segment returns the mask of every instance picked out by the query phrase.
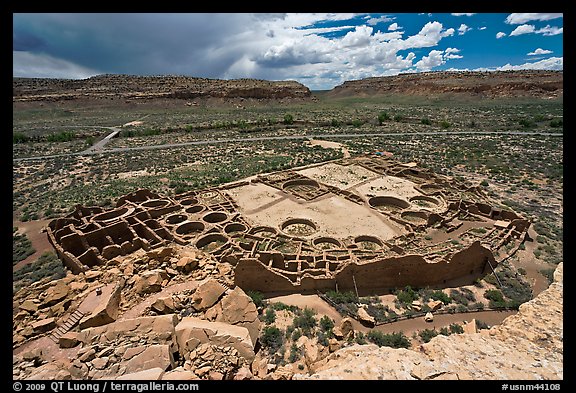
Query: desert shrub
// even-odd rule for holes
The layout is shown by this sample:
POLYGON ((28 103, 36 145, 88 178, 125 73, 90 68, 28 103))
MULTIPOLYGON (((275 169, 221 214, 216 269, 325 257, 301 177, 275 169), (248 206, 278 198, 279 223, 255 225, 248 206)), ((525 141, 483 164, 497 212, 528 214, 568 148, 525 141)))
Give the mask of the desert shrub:
POLYGON ((334 322, 332 319, 325 315, 320 320, 319 324, 322 331, 327 332, 331 331, 332 330, 334 326, 334 322))
POLYGON ((289 114, 286 114, 284 117, 284 121, 283 119, 284 124, 290 125, 294 123, 294 119, 293 115, 289 114))
POLYGON ((492 308, 503 308, 507 307, 507 304, 501 291, 496 289, 492 289, 486 291, 483 296, 487 299, 489 300, 489 307, 492 308))
POLYGON ((24 134, 20 132, 17 132, 13 134, 13 144, 25 143, 31 140, 30 139, 30 138, 24 134))
POLYGON ((409 286, 407 286, 402 290, 398 290, 394 292, 394 293, 396 297, 396 301, 404 305, 408 305, 412 303, 412 301, 417 300, 419 297, 418 293, 413 289, 409 286))
POLYGON ((300 359, 301 355, 300 349, 297 347, 295 343, 293 343, 290 348, 289 362, 293 363, 300 359))
POLYGON ((399 122, 403 120, 404 118, 404 116, 400 114, 396 114, 394 117, 394 121, 399 122))
POLYGON ((439 334, 446 336, 449 336, 451 333, 447 327, 442 327, 439 332, 439 334))
POLYGON ((538 272, 545 277, 546 277, 549 283, 550 284, 554 282, 554 277, 553 277, 555 269, 556 268, 550 268, 546 269, 543 269, 538 272))
POLYGON ((13 231, 13 265, 20 261, 24 260, 35 252, 35 250, 32 246, 31 242, 28 238, 26 234, 19 234, 13 231))
POLYGON ((364 333, 362 332, 357 332, 354 339, 357 344, 362 345, 367 344, 366 338, 364 333))
POLYGON ((555 120, 551 120, 549 124, 551 126, 549 127, 556 128, 563 127, 563 120, 561 119, 553 119, 555 120))
POLYGON ((246 293, 252 300, 257 308, 262 308, 265 306, 264 301, 263 295, 261 292, 249 290, 246 293))
POLYGON ((390 115, 386 112, 380 112, 379 116, 378 114, 378 119, 379 125, 382 125, 383 122, 391 119, 390 115))
POLYGON ((444 129, 447 129, 451 127, 451 123, 445 120, 444 120, 440 122, 440 126, 444 129))
POLYGON ((357 128, 362 126, 365 123, 362 120, 356 119, 351 122, 351 125, 357 128))
POLYGON ((439 334, 435 329, 423 329, 425 330, 421 330, 418 334, 423 341, 424 343, 428 343, 431 339, 439 334))
POLYGON ((436 300, 442 301, 442 303, 446 305, 452 302, 452 299, 446 294, 441 290, 436 290, 431 293, 430 296, 431 299, 436 300))
POLYGON ((301 313, 301 314, 296 316, 293 320, 293 326, 296 328, 301 328, 305 335, 307 331, 313 328, 317 325, 317 321, 314 317, 315 311, 306 307, 301 313))
POLYGON ((350 291, 344 292, 338 292, 330 290, 325 293, 325 294, 329 299, 335 303, 339 304, 344 303, 358 303, 359 299, 354 292, 350 291))
POLYGON ((535 124, 532 120, 526 119, 520 119, 518 122, 518 124, 524 128, 531 128, 535 126, 535 124))
POLYGON ((270 306, 273 310, 278 311, 285 310, 293 312, 296 312, 300 309, 296 306, 292 305, 286 305, 285 303, 279 302, 274 302, 273 304, 272 302, 270 306))
POLYGON ((267 348, 271 353, 275 352, 280 349, 284 342, 283 334, 280 329, 274 326, 265 326, 263 330, 262 335, 260 341, 263 347, 267 348))
POLYGON ((406 336, 401 332, 397 333, 385 334, 379 331, 375 330, 370 330, 367 335, 367 339, 371 342, 379 346, 379 347, 386 346, 394 348, 410 348, 410 342, 406 336))
POLYGON ((66 142, 71 141, 74 139, 75 133, 71 131, 62 131, 62 132, 54 134, 47 135, 46 137, 46 141, 49 142, 66 142))
POLYGON ((462 326, 458 324, 454 323, 451 323, 449 327, 451 333, 458 334, 464 333, 464 330, 462 326))
POLYGON ((333 127, 339 127, 341 124, 339 120, 334 118, 331 121, 330 125, 333 127))
POLYGON ((45 252, 35 261, 22 267, 22 268, 14 272, 13 273, 13 293, 15 293, 22 287, 38 281, 47 277, 51 280, 59 279, 66 276, 66 271, 63 265, 54 252, 45 252))
POLYGON ((267 308, 265 313, 264 316, 264 320, 265 324, 269 325, 275 322, 276 318, 276 315, 274 309, 268 308, 267 308))
POLYGON ((426 125, 431 125, 432 123, 432 121, 430 119, 426 118, 422 118, 421 120, 421 124, 426 125))

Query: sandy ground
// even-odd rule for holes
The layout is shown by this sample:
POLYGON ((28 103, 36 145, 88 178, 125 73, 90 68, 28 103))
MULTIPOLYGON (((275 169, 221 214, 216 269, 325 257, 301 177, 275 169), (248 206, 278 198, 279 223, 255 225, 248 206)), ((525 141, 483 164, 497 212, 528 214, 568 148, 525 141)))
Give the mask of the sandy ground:
POLYGON ((42 228, 46 227, 51 220, 39 220, 37 221, 29 221, 27 222, 13 221, 13 227, 18 227, 18 232, 27 235, 28 239, 30 239, 32 246, 36 251, 25 259, 13 266, 13 271, 19 270, 21 268, 25 265, 33 262, 41 256, 44 252, 53 250, 53 246, 49 243, 47 233, 41 232, 42 228))
POLYGON ((343 158, 349 158, 350 154, 348 149, 344 144, 336 142, 330 141, 312 139, 304 143, 310 146, 320 146, 324 148, 329 148, 338 150, 342 150, 343 154, 343 158))
POLYGON ((408 201, 412 196, 423 195, 415 190, 414 187, 415 183, 410 181, 393 176, 387 176, 383 177, 379 176, 378 178, 363 184, 355 188, 355 192, 368 199, 368 195, 375 196, 393 196, 408 201))
POLYGON ((325 165, 316 167, 309 168, 302 170, 296 172, 300 174, 325 184, 343 189, 347 189, 369 179, 380 177, 380 175, 368 170, 362 166, 356 165, 343 166, 334 163, 330 163, 325 165))
POLYGON ((316 225, 318 230, 307 237, 312 238, 319 236, 332 236, 341 239, 363 235, 371 235, 386 240, 404 233, 404 229, 396 224, 388 220, 376 211, 365 206, 358 205, 339 196, 332 196, 303 203, 261 182, 232 189, 228 191, 239 207, 239 211, 254 225, 266 225, 279 228, 282 223, 289 218, 305 218, 313 221, 316 225))
POLYGON ((123 124, 123 128, 125 126, 138 126, 143 124, 143 122, 141 121, 133 121, 131 122, 130 122, 123 124))

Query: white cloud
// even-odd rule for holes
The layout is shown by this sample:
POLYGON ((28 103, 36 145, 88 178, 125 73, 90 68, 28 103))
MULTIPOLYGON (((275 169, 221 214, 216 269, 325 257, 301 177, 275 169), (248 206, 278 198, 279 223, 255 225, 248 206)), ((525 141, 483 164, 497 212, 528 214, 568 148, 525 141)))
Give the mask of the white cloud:
POLYGON ((561 34, 563 33, 563 26, 562 28, 556 27, 552 27, 549 25, 535 31, 535 33, 542 34, 545 36, 551 36, 561 34))
POLYGON ((506 36, 506 33, 502 32, 498 32, 496 35, 497 40, 498 39, 502 38, 506 36))
POLYGON ((455 30, 451 28, 444 30, 443 25, 439 22, 435 21, 433 22, 429 22, 424 25, 418 34, 409 37, 405 40, 399 43, 398 49, 417 48, 436 46, 441 39, 453 35, 455 30))
POLYGON ((465 24, 461 24, 459 28, 458 29, 458 35, 463 35, 467 32, 473 29, 471 28, 465 24))
POLYGON ((519 26, 510 33, 510 36, 515 36, 525 34, 534 33, 535 31, 535 26, 533 25, 524 24, 519 26))
POLYGON ((442 57, 443 52, 438 50, 433 50, 429 52, 428 56, 423 56, 421 60, 420 60, 415 64, 416 68, 420 71, 428 71, 435 67, 439 66, 445 63, 443 56, 442 57))
POLYGON ((550 50, 546 50, 541 48, 537 48, 535 51, 527 53, 527 55, 531 56, 540 55, 544 55, 553 53, 554 52, 550 50))
POLYGON ((392 23, 388 28, 389 31, 395 31, 402 28, 403 27, 399 26, 396 22, 394 23, 392 23))
POLYGON ((540 70, 563 70, 563 57, 552 57, 550 58, 541 60, 533 63, 529 62, 519 65, 513 65, 507 64, 502 66, 495 69, 501 71, 514 70, 527 70, 531 69, 540 70))
POLYGON ((370 37, 372 34, 373 28, 369 26, 357 26, 354 31, 348 32, 342 39, 342 45, 346 47, 352 47, 365 46, 370 43, 370 37))
POLYGON ((540 29, 536 29, 534 25, 525 24, 519 26, 510 33, 510 36, 514 36, 533 33, 537 34, 541 34, 545 36, 551 36, 561 34, 563 33, 563 28, 556 27, 552 27, 548 25, 540 29))
POLYGON ((485 26, 481 26, 483 27, 479 27, 478 30, 484 30, 488 27, 485 26))
POLYGON ((563 17, 563 13, 512 13, 506 18, 505 22, 509 24, 523 24, 529 21, 537 20, 538 21, 542 21, 554 19, 563 17))
POLYGON ((455 54, 460 52, 460 49, 448 47, 444 52, 444 59, 459 59, 464 57, 461 55, 455 54))
POLYGON ((386 15, 385 15, 378 18, 372 18, 368 19, 367 23, 372 26, 373 26, 381 22, 387 22, 392 21, 396 18, 392 17, 390 17, 386 15))
POLYGON ((453 13, 450 15, 457 16, 471 16, 476 14, 474 13, 453 13))
POLYGON ((98 71, 78 65, 68 61, 44 54, 39 54, 23 51, 13 51, 13 76, 16 77, 22 76, 26 77, 49 78, 76 79, 84 79, 103 73, 98 71))

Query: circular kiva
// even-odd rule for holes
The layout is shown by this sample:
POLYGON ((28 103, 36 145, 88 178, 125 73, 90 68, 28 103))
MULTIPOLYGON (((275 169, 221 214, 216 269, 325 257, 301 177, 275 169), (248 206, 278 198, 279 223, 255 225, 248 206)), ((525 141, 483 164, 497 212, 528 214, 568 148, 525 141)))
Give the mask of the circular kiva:
POLYGON ((180 225, 176 228, 176 233, 180 235, 184 235, 202 233, 205 229, 205 224, 199 221, 192 221, 190 222, 186 222, 180 225))
POLYGON ((442 190, 442 187, 439 185, 432 183, 428 183, 420 186, 420 189, 426 194, 432 194, 438 192, 442 190))
POLYGON ((315 225, 311 220, 303 218, 293 218, 285 221, 281 224, 281 230, 285 233, 294 236, 307 236, 312 234, 317 231, 316 223, 315 225))
POLYGON ((167 224, 177 224, 182 222, 186 220, 187 219, 187 215, 181 214, 175 214, 167 217, 165 221, 166 221, 167 224))
POLYGON ((320 237, 313 240, 313 245, 322 250, 337 249, 342 248, 342 245, 340 241, 334 238, 328 237, 320 237))
POLYGON ((226 213, 222 212, 211 212, 202 217, 202 218, 205 222, 212 223, 217 223, 225 221, 228 219, 228 215, 226 213))
POLYGON ((368 203, 373 207, 379 210, 388 210, 392 211, 401 210, 409 207, 410 203, 402 199, 390 196, 376 196, 378 197, 373 197, 369 199, 368 203))
POLYGON ((195 205, 198 203, 198 200, 193 198, 188 198, 181 201, 180 200, 180 204, 184 206, 195 205))
POLYGON ((258 226, 256 227, 252 227, 249 232, 249 233, 253 235, 257 235, 261 237, 271 237, 276 235, 277 234, 277 230, 275 228, 267 226, 258 226))
POLYGON ((354 243, 361 249, 368 250, 374 250, 381 249, 383 245, 383 241, 378 238, 373 236, 361 235, 363 236, 359 236, 354 239, 354 243))
POLYGON ((185 212, 188 213, 193 214, 198 213, 204 210, 205 209, 204 206, 200 205, 194 205, 187 208, 186 208, 185 212))
POLYGON ((118 208, 110 211, 101 213, 96 215, 91 219, 94 221, 103 222, 107 222, 119 219, 130 214, 134 211, 134 208, 122 207, 123 208, 118 208))
POLYGON ((441 205, 441 202, 437 199, 436 198, 424 195, 418 195, 411 198, 410 197, 410 202, 411 202, 415 205, 426 208, 436 207, 441 205))
POLYGON ((401 213, 401 218, 408 222, 413 223, 418 225, 427 223, 428 219, 428 215, 425 212, 421 211, 406 211, 401 213))
POLYGON ((229 223, 224 229, 225 232, 228 233, 244 232, 248 229, 247 228, 244 224, 240 223, 229 223))
POLYGON ((318 182, 315 181, 310 179, 295 179, 297 180, 293 180, 285 182, 282 187, 285 191, 291 188, 295 188, 300 186, 304 186, 307 188, 311 188, 316 189, 320 187, 318 183, 318 182))
POLYGON ((224 245, 228 242, 228 238, 221 234, 217 233, 213 233, 200 237, 196 242, 196 246, 197 248, 207 252, 212 252, 216 250, 224 245))
POLYGON ((168 206, 171 202, 167 200, 163 199, 151 199, 140 204, 141 207, 152 208, 164 207, 168 206))

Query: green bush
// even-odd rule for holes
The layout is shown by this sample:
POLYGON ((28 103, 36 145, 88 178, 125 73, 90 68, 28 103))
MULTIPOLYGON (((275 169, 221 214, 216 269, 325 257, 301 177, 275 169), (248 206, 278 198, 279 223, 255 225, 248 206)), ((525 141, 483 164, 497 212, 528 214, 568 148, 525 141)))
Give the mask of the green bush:
POLYGON ((31 242, 28 238, 26 234, 19 234, 13 231, 13 265, 25 259, 30 255, 34 254, 35 250, 32 246, 31 242))
POLYGON ((391 119, 390 115, 386 112, 382 112, 378 115, 378 119, 379 125, 382 125, 384 121, 390 120, 391 119))
POLYGON ((265 324, 269 325, 274 323, 276 319, 276 315, 274 310, 270 308, 267 308, 264 316, 264 320, 265 324))
POLYGON ((263 347, 267 348, 271 353, 276 352, 283 345, 284 341, 283 335, 280 329, 274 326, 265 326, 263 330, 262 335, 260 340, 263 347))
POLYGON ((286 305, 285 303, 279 302, 273 302, 275 303, 271 303, 270 307, 274 310, 276 311, 287 310, 292 312, 296 312, 300 309, 296 306, 292 305, 286 305))
POLYGON ((289 114, 286 114, 284 117, 284 121, 283 119, 284 124, 290 125, 294 123, 294 120, 293 115, 289 114))
POLYGON ((421 124, 426 125, 431 125, 432 123, 432 121, 430 119, 426 118, 422 118, 421 120, 421 124))
POLYGON ((543 269, 539 271, 544 277, 546 277, 550 285, 551 284, 554 282, 554 277, 553 277, 555 269, 556 268, 549 268, 547 269, 543 269))
POLYGON ((325 294, 329 299, 335 303, 339 304, 346 303, 358 303, 359 299, 354 292, 350 291, 344 292, 338 292, 330 290, 325 293, 325 294))
POLYGON ((317 321, 314 317, 315 313, 313 309, 305 308, 300 315, 296 316, 293 320, 293 326, 296 328, 301 328, 304 332, 308 331, 313 328, 317 325, 317 321))
POLYGON ((257 291, 248 290, 246 293, 252 300, 257 308, 264 308, 265 305, 264 302, 263 294, 257 291))
POLYGON ((352 126, 356 127, 357 128, 361 127, 361 126, 365 123, 361 120, 356 119, 351 122, 352 126))
POLYGON ((30 141, 30 137, 29 137, 22 133, 18 132, 17 132, 13 134, 13 144, 25 143, 29 141, 30 141))
POLYGON ((431 293, 430 296, 431 299, 439 301, 443 301, 441 302, 446 305, 452 302, 452 299, 446 294, 441 290, 436 290, 431 293))
POLYGON ((403 290, 398 290, 394 292, 398 302, 404 305, 408 305, 412 303, 412 301, 417 300, 419 297, 418 293, 411 288, 410 286, 406 286, 403 290))
POLYGON ((535 126, 535 124, 532 120, 526 119, 520 119, 518 122, 518 124, 522 126, 524 128, 531 128, 535 126))
POLYGON ((385 334, 379 331, 375 330, 370 330, 367 335, 368 340, 380 347, 385 346, 396 348, 410 348, 410 343, 409 339, 405 336, 403 332, 397 333, 385 334))
POLYGON ((444 129, 447 129, 451 127, 451 123, 445 120, 444 120, 440 122, 440 126, 444 129))
POLYGON ((46 136, 46 141, 49 142, 66 142, 71 141, 74 139, 75 133, 71 131, 62 131, 62 132, 55 134, 51 134, 46 136))
POLYGON ((503 308, 507 307, 507 304, 501 291, 496 289, 492 289, 486 291, 483 296, 487 299, 489 300, 489 307, 492 308, 498 309, 499 308, 503 308))
POLYGON ((556 128, 563 127, 563 120, 561 119, 555 119, 551 121, 550 121, 549 125, 551 126, 549 127, 556 128))
POLYGON ((301 355, 299 348, 297 347, 295 343, 293 343, 290 349, 289 362, 293 363, 300 359, 301 355))
POLYGON ((464 330, 462 326, 458 324, 454 323, 451 323, 449 327, 451 333, 458 334, 464 333, 464 330))
POLYGON ((331 122, 331 126, 334 127, 339 127, 341 125, 340 121, 336 119, 332 119, 331 122))
POLYGON ((334 322, 332 319, 325 315, 320 320, 320 327, 322 331, 327 332, 331 331, 332 330, 334 326, 334 322))
POLYGON ((435 329, 424 329, 426 330, 422 330, 418 333, 421 339, 422 339, 424 343, 428 343, 431 339, 439 334, 435 329))
POLYGON ((357 332, 354 339, 357 344, 362 345, 367 344, 367 342, 365 336, 363 332, 357 332))
POLYGON ((404 116, 400 114, 396 114, 394 117, 394 121, 399 122, 403 120, 404 118, 404 116))

